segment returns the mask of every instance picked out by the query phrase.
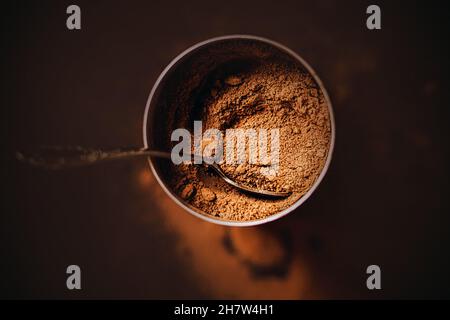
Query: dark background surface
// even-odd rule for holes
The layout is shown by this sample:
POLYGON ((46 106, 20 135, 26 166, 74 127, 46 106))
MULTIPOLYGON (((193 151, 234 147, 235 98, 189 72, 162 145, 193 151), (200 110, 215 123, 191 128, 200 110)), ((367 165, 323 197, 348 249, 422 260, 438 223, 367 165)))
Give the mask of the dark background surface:
POLYGON ((75 1, 82 9, 82 31, 68 31, 65 26, 68 1, 16 1, 2 9, 2 201, 0 250, 0 297, 7 298, 444 298, 450 298, 450 250, 449 216, 448 91, 449 83, 448 12, 441 2, 377 2, 382 10, 382 30, 368 31, 365 26, 367 2, 363 1, 101 1, 75 1), (142 146, 142 118, 147 97, 159 73, 178 54, 189 46, 211 37, 238 33, 262 36, 283 43, 298 53, 315 68, 329 92, 334 105, 337 130, 337 141, 332 166, 317 192, 294 213, 278 221, 257 228, 233 229, 212 225, 190 216, 171 202, 154 180, 144 158, 58 172, 49 172, 25 166, 14 160, 14 151, 30 145, 81 145, 89 147, 142 146), (70 291, 65 288, 66 266, 77 263, 82 269, 82 291, 70 291), (382 271, 382 291, 366 290, 366 266, 378 264, 382 271), (278 266, 276 262, 277 251, 288 258, 278 266))

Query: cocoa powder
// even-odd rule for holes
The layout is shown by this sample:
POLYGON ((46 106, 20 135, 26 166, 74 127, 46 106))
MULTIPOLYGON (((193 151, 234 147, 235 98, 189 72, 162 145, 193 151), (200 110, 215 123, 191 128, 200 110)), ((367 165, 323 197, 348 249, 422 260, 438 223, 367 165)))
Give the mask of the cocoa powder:
POLYGON ((231 178, 243 184, 265 190, 292 191, 288 198, 264 198, 242 192, 224 182, 217 174, 206 167, 189 164, 173 165, 170 169, 169 185, 179 197, 195 210, 204 214, 227 220, 238 221, 246 221, 264 218, 281 211, 292 205, 308 191, 317 179, 323 168, 329 152, 331 135, 330 115, 324 95, 311 75, 299 65, 275 55, 266 55, 254 61, 231 62, 208 73, 207 80, 195 79, 188 81, 178 90, 187 94, 179 94, 173 105, 177 105, 172 122, 173 127, 189 127, 188 121, 196 118, 202 120, 204 129, 217 128, 225 135, 227 129, 233 128, 252 129, 262 128, 267 129, 279 128, 280 151, 278 175, 266 177, 260 173, 260 165, 246 163, 233 165, 222 163, 221 167, 231 178))

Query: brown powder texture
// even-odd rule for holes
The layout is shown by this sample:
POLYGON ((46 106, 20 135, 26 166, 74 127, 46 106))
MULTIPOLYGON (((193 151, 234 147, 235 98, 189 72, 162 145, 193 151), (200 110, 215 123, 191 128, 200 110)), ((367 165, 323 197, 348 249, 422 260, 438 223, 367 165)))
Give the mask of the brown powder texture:
POLYGON ((227 174, 235 180, 247 185, 267 190, 288 190, 294 193, 286 199, 262 199, 242 192, 226 184, 212 172, 203 167, 182 164, 178 169, 178 174, 173 178, 174 187, 181 197, 192 206, 208 214, 228 220, 251 220, 263 218, 286 208, 292 204, 308 191, 322 170, 326 158, 330 140, 330 125, 328 112, 323 95, 309 75, 292 67, 273 62, 253 67, 251 71, 216 80, 203 107, 203 119, 204 129, 217 128, 224 132, 229 128, 253 129, 262 128, 269 129, 280 128, 280 164, 278 176, 268 178, 260 173, 259 166, 247 163, 236 165, 223 164, 222 167, 227 174))
MULTIPOLYGON (((224 182, 215 172, 205 166, 189 164, 170 165, 168 184, 182 200, 195 210, 204 214, 225 220, 242 221, 261 219, 284 210, 300 199, 312 186, 322 171, 329 152, 331 135, 330 117, 327 104, 323 94, 311 75, 297 64, 280 58, 275 55, 264 55, 261 59, 232 61, 209 72, 204 80, 194 76, 175 92, 178 98, 173 101, 174 115, 170 122, 172 128, 184 127, 192 129, 193 120, 202 120, 204 131, 210 128, 219 129, 226 138, 226 129, 279 129, 280 152, 278 173, 275 177, 261 174, 260 169, 264 164, 251 164, 247 163, 231 165, 223 163, 221 167, 229 177, 243 184, 260 189, 276 191, 292 191, 291 195, 285 198, 265 198, 242 192, 224 182)), ((204 141, 203 148, 210 141, 204 141)))

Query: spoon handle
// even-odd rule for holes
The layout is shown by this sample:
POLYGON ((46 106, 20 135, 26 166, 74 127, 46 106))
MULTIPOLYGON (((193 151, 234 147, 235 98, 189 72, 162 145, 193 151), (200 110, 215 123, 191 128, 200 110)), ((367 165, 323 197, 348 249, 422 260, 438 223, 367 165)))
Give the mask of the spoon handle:
MULTIPOLYGON (((49 169, 61 169, 94 164, 108 160, 123 159, 141 156, 147 156, 160 158, 171 159, 171 153, 143 148, 129 148, 115 149, 107 151, 102 149, 91 149, 79 147, 60 147, 55 146, 51 147, 41 147, 31 152, 26 153, 22 152, 16 152, 17 159, 28 164, 49 169)), ((286 197, 290 195, 290 192, 277 192, 255 189, 240 184, 229 178, 217 163, 211 162, 211 166, 225 182, 243 191, 255 194, 276 197, 286 197)))
POLYGON ((137 157, 138 156, 148 156, 171 159, 170 153, 161 151, 151 150, 144 148, 125 148, 108 150, 84 148, 79 146, 73 147, 68 147, 52 146, 50 147, 41 147, 29 152, 17 152, 16 155, 17 159, 21 161, 35 166, 44 167, 50 169, 59 169, 77 166, 89 165, 109 160, 137 157))

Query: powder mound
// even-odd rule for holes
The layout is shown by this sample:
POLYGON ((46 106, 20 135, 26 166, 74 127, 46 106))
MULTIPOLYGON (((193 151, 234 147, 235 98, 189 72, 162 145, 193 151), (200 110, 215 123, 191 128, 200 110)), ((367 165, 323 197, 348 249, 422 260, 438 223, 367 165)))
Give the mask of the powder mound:
POLYGON ((292 63, 275 56, 247 63, 242 67, 218 67, 208 74, 207 80, 186 83, 183 90, 190 99, 180 98, 176 101, 177 107, 176 117, 173 121, 175 127, 189 127, 188 120, 193 120, 193 113, 197 120, 202 120, 204 131, 210 128, 219 129, 226 138, 227 129, 279 129, 279 140, 280 144, 278 170, 270 174, 262 174, 265 163, 221 164, 222 169, 232 178, 245 185, 266 190, 293 192, 289 197, 281 199, 262 198, 242 192, 228 185, 212 171, 206 167, 184 164, 171 167, 170 185, 181 198, 196 210, 208 215, 227 220, 244 221, 264 218, 288 208, 306 193, 318 178, 325 164, 329 152, 331 133, 330 116, 324 95, 310 74, 292 63), (194 82, 202 86, 191 86, 194 82))

